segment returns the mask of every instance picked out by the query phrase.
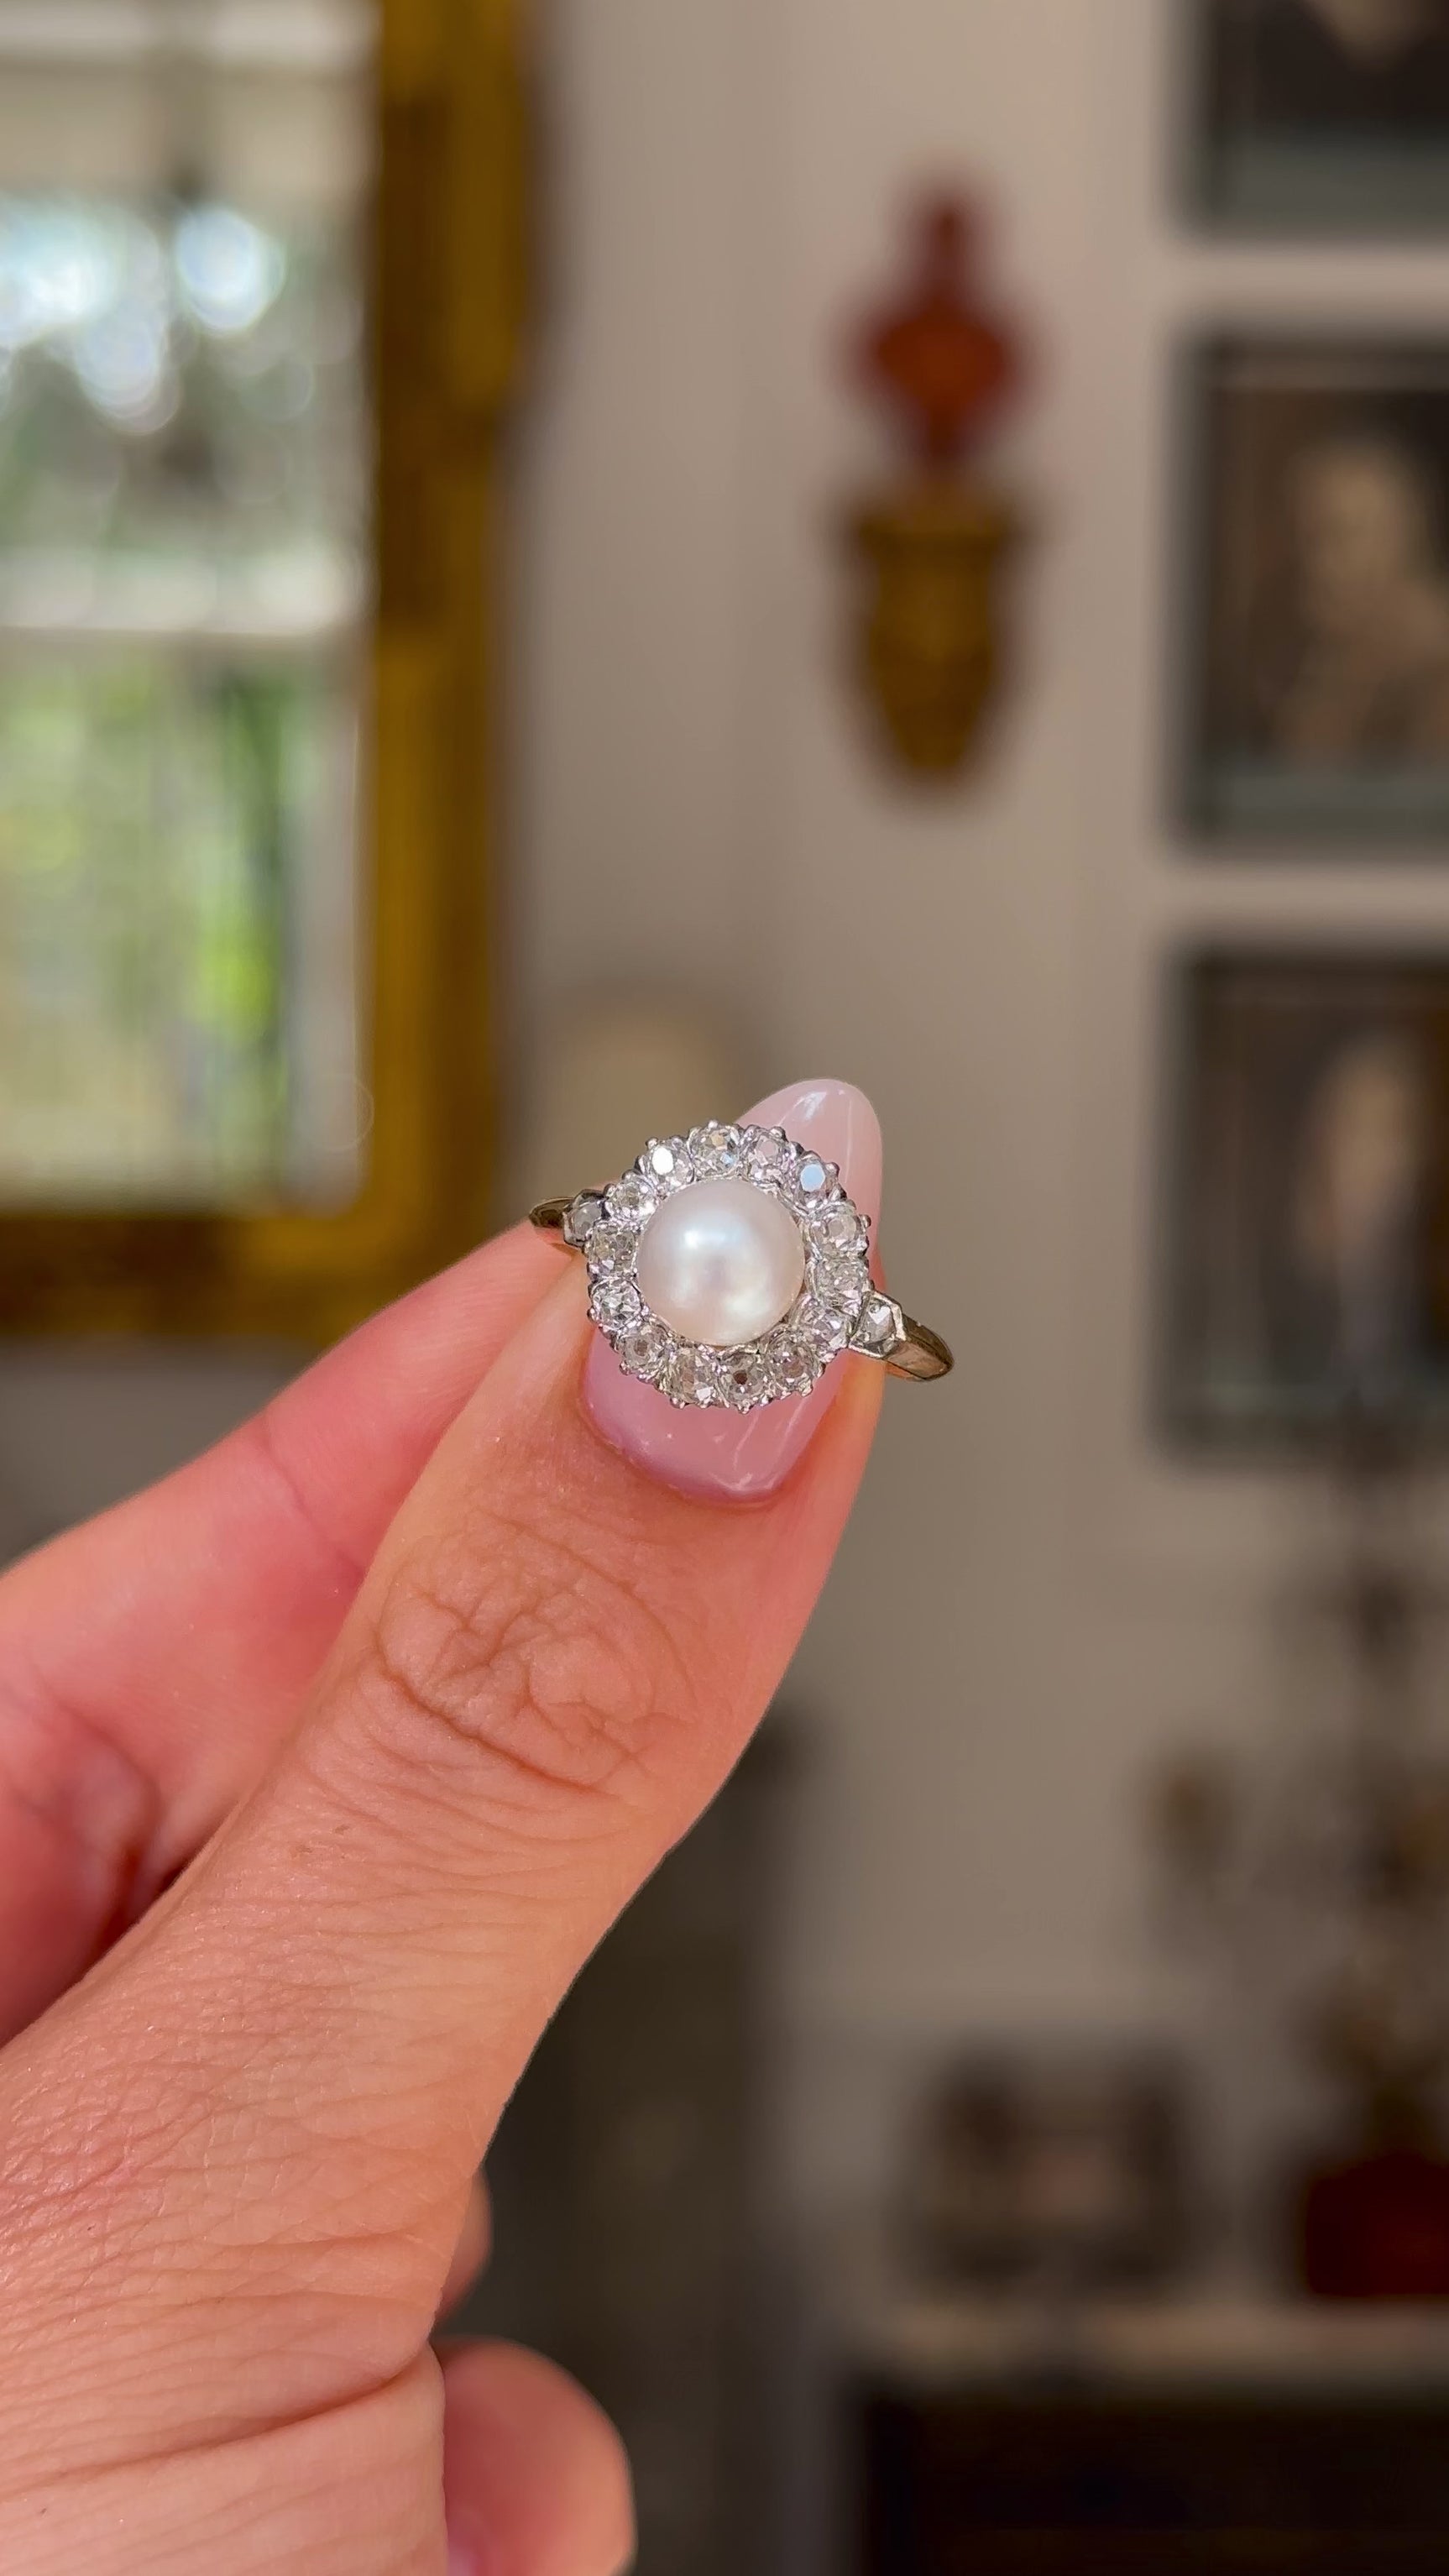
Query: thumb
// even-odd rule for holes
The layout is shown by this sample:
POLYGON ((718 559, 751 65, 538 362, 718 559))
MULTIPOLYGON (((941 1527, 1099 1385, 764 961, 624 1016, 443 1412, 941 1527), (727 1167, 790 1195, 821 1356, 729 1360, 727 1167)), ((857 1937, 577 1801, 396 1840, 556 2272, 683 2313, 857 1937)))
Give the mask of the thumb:
POLYGON ((428 2334, 474 2168, 547 2017, 616 1913, 722 1780, 775 1689, 823 1580, 862 1471, 879 1402, 880 1372, 868 1362, 837 1363, 839 1389, 799 1467, 768 1499, 748 1509, 682 1496, 603 1443, 579 1400, 587 1326, 582 1278, 570 1271, 528 1319, 440 1447, 379 1552, 289 1753, 165 1903, 28 2042, 13 2114, 53 2135, 59 2101, 95 2154, 70 2172, 71 2224, 45 2309, 59 2333, 94 2268, 94 2237, 74 2225, 77 2190, 111 2254, 144 2271, 167 2362, 119 2391, 111 2439, 217 2439, 219 2379, 229 2435, 277 2413, 336 2404, 405 2371, 428 2334), (97 2114, 96 2051, 102 2048, 125 2088, 118 2139, 97 2114))

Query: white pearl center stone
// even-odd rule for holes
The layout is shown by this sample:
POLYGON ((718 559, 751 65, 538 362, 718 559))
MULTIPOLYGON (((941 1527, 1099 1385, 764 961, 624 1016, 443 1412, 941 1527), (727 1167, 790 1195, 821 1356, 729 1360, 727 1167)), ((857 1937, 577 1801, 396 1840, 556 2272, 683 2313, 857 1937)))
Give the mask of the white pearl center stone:
POLYGON ((665 1201, 643 1233, 636 1264, 637 1285, 648 1306, 684 1341, 731 1349, 757 1339, 781 1321, 799 1297, 804 1277, 804 1246, 799 1228, 785 1204, 739 1178, 697 1183, 665 1201))

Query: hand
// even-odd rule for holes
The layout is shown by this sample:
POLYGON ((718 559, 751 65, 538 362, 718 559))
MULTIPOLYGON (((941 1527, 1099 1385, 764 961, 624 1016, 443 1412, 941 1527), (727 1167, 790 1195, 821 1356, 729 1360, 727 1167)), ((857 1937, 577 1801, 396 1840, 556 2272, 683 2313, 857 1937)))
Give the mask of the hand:
MULTIPOLYGON (((580 2392, 542 2361, 496 2346, 435 2358, 431 2329, 483 2246, 473 2181, 503 2106, 552 2010, 608 1924, 726 1775, 776 1686, 826 1572, 871 1440, 881 1371, 845 1361, 805 1403, 743 1418, 666 1417, 698 1437, 661 1449, 654 1392, 603 1386, 577 1267, 541 1238, 517 1231, 372 1322, 205 1459, 14 1568, 0 1586, 0 2526, 6 2576, 613 2576, 632 2551, 627 2473, 614 2435, 580 2392)), ((764 1106, 842 1160, 848 1187, 874 1205, 879 1139, 860 1095, 822 1084, 764 1106)))

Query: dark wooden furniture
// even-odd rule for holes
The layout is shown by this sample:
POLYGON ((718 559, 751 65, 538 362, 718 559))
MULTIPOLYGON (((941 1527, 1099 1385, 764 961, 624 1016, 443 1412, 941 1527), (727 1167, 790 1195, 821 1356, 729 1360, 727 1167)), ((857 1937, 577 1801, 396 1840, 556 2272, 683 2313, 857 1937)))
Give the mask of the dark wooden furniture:
POLYGON ((902 2367, 899 2353, 861 2371, 848 2405, 861 2531, 854 2576, 1449 2576, 1449 2377, 1441 2328, 1416 2320, 1396 2349, 1392 2319, 1304 2311, 1304 2349, 1295 2363, 1290 2335, 1254 2354, 1251 2311, 1244 2310, 1238 2364, 1210 2334, 1195 2365, 1188 2338, 1177 2337, 1159 2374, 1144 2350, 1127 2366, 1084 2343, 1069 2374, 1013 2358, 954 2371, 937 2349, 929 2369, 902 2367))

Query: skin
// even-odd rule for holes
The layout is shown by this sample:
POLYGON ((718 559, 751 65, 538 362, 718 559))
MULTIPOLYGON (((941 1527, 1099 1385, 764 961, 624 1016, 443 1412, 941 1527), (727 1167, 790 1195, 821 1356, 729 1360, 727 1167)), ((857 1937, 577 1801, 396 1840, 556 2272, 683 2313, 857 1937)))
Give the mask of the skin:
POLYGON ((207 1458, 15 1567, 0 1585, 0 2562, 19 2576, 243 2576, 616 2576, 633 2552, 628 2476, 615 2435, 581 2392, 543 2361, 499 2346, 436 2354, 433 2325, 483 2256, 487 2218, 473 2181, 501 2110, 552 2009, 618 1911, 723 1780, 776 1686, 823 1580, 867 1457, 882 1372, 852 1361, 785 1481, 748 1505, 679 1492, 602 1438, 580 1397, 589 1332, 580 1272, 549 1242, 515 1232, 372 1322, 207 1458))

